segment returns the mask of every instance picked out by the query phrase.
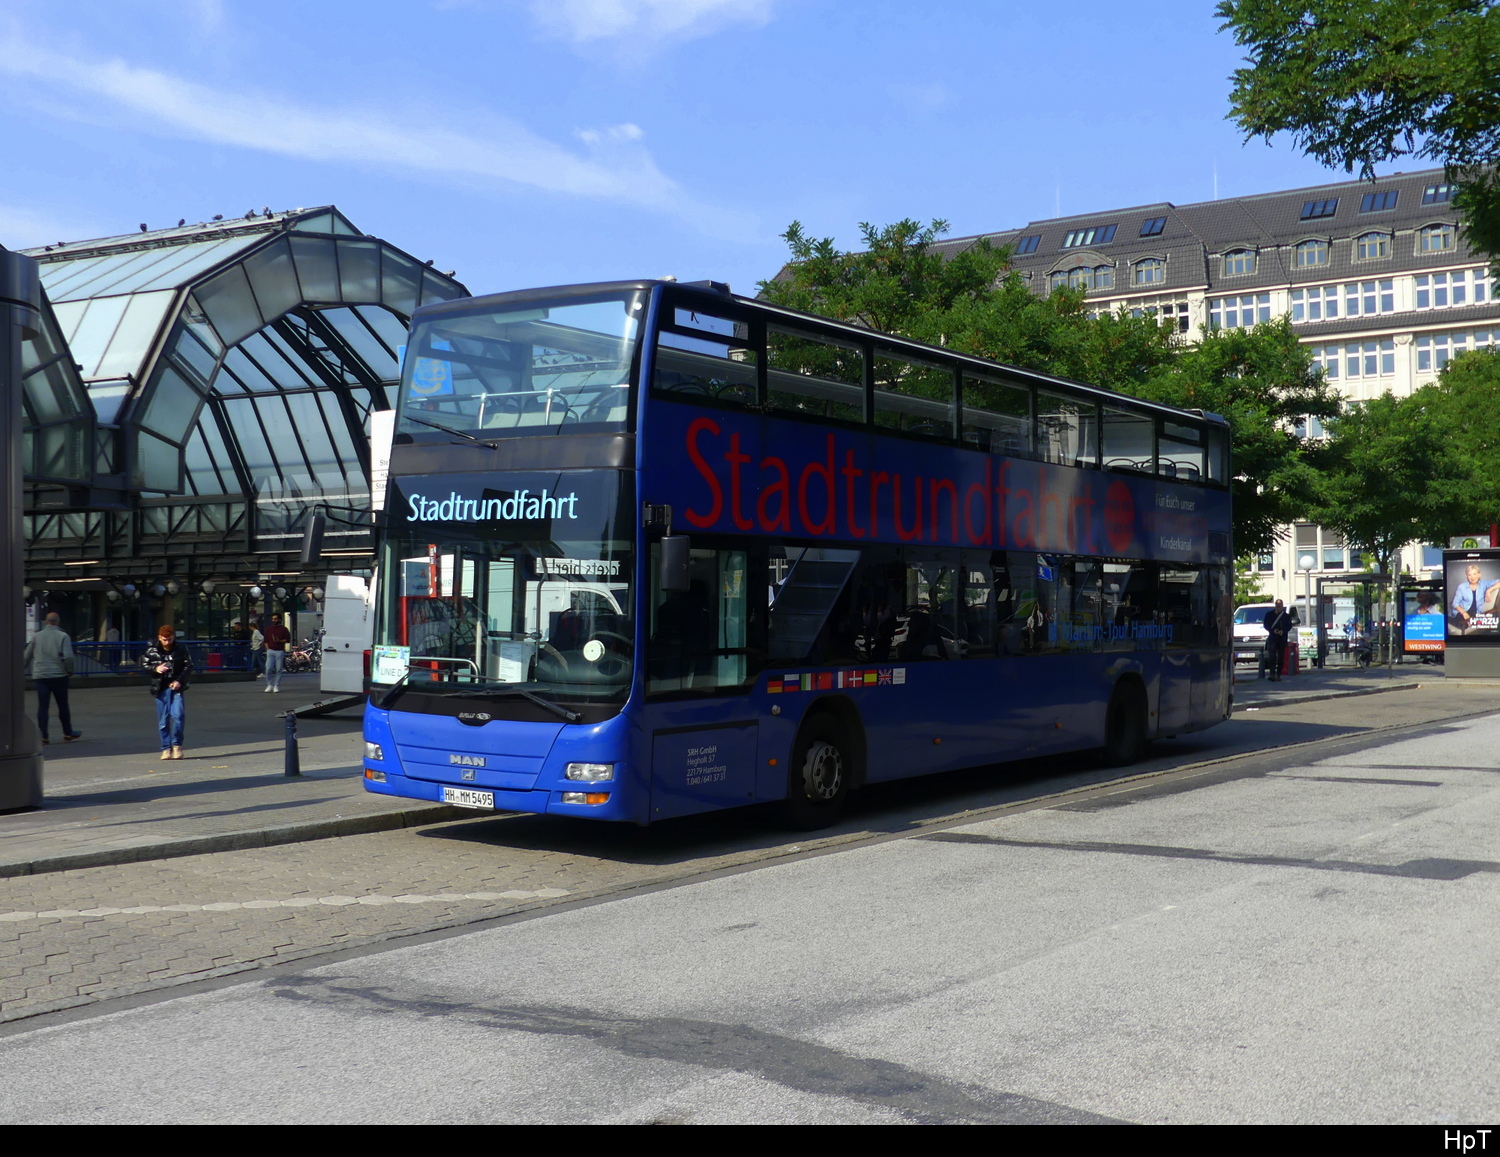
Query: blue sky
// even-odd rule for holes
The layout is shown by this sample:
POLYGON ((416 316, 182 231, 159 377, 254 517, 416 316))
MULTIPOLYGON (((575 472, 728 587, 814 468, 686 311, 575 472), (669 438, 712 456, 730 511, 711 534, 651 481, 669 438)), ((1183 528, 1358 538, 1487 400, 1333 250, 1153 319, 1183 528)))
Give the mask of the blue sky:
POLYGON ((247 212, 335 203, 360 227, 456 273, 475 292, 638 276, 714 277, 747 294, 782 263, 780 234, 792 219, 850 246, 861 222, 944 217, 958 236, 1018 226, 1035 218, 1160 201, 1197 202, 1222 197, 1339 179, 1282 142, 1245 144, 1223 115, 1239 50, 1217 27, 1211 0, 1127 5, 1079 0, 1064 4, 799 0, 7 0, 0 22, 0 242, 12 248, 247 212))

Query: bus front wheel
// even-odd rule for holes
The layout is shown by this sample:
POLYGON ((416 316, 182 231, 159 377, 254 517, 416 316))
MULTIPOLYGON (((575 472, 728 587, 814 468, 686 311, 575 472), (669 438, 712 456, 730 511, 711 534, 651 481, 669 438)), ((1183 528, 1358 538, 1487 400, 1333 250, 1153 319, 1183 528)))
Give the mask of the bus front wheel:
POLYGON ((831 716, 820 714, 806 721, 798 737, 789 769, 788 791, 784 809, 788 825, 798 830, 811 830, 826 827, 838 821, 847 803, 853 768, 850 756, 852 747, 842 727, 831 716))
POLYGON ((1127 678, 1120 681, 1114 689, 1107 709, 1104 746, 1101 750, 1104 763, 1109 766, 1125 766, 1135 763, 1144 755, 1148 745, 1148 706, 1144 689, 1136 680, 1127 678))

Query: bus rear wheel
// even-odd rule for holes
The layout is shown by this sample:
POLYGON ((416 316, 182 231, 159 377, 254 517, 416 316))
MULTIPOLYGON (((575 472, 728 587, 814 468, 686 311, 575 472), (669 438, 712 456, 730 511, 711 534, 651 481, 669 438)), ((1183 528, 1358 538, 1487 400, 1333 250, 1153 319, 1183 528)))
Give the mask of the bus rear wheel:
POLYGON ((850 756, 852 747, 842 727, 830 716, 820 713, 805 722, 794 747, 784 811, 787 825, 797 830, 812 830, 833 825, 842 815, 848 799, 853 768, 850 756))
POLYGON ((1101 750, 1102 761, 1109 766, 1127 766, 1140 760, 1148 747, 1148 707, 1145 691, 1135 679, 1123 679, 1115 687, 1107 709, 1104 745, 1101 750))

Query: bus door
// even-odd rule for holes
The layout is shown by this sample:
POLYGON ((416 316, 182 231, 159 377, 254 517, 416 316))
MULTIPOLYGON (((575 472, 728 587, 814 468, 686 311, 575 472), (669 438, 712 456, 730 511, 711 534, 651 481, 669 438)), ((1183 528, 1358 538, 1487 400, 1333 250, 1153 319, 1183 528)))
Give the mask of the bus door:
POLYGON ((754 638, 763 637, 765 603, 764 564, 751 572, 748 550, 695 546, 691 553, 688 591, 666 592, 659 589, 659 547, 653 547, 646 640, 647 703, 644 717, 651 731, 651 817, 653 821, 753 802, 757 799, 758 723, 747 696, 760 666, 750 645, 754 638))

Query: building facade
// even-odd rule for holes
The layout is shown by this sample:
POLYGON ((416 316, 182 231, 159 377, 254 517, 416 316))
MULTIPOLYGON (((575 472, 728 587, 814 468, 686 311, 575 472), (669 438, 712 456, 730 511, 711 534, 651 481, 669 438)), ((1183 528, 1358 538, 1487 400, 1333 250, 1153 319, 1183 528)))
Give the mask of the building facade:
MULTIPOLYGON (((1185 336, 1210 328, 1245 327, 1286 315, 1330 383, 1349 400, 1365 400, 1390 391, 1400 397, 1432 381, 1454 355, 1500 343, 1500 307, 1487 262, 1469 250, 1461 235, 1451 187, 1440 169, 1178 206, 1166 202, 1031 222, 1025 228, 983 235, 994 244, 1013 247, 1013 265, 1040 295, 1064 284, 1086 288, 1091 309, 1168 317, 1185 336)), ((1289 601, 1301 596, 1307 581, 1364 570, 1363 562, 1335 532, 1306 522, 1290 528, 1275 550, 1252 561, 1264 589, 1289 601), (1317 565, 1309 573, 1297 565, 1310 555, 1317 565)), ((1435 547, 1413 546, 1403 553, 1402 570, 1435 575, 1440 560, 1435 547)), ((945 241, 944 248, 961 249, 979 238, 945 241)), ((1313 419, 1301 431, 1318 437, 1321 426, 1313 419)))
POLYGON ((208 221, 22 251, 40 264, 44 326, 23 349, 26 571, 32 617, 56 610, 77 640, 148 639, 160 623, 173 622, 188 638, 223 639, 234 621, 279 611, 308 617, 303 630, 315 629, 326 579, 333 573, 367 573, 372 562, 370 415, 391 408, 410 314, 419 304, 468 296, 464 286, 383 240, 364 234, 332 206, 208 221), (304 526, 313 511, 328 519, 322 559, 312 568, 298 561, 304 526))

